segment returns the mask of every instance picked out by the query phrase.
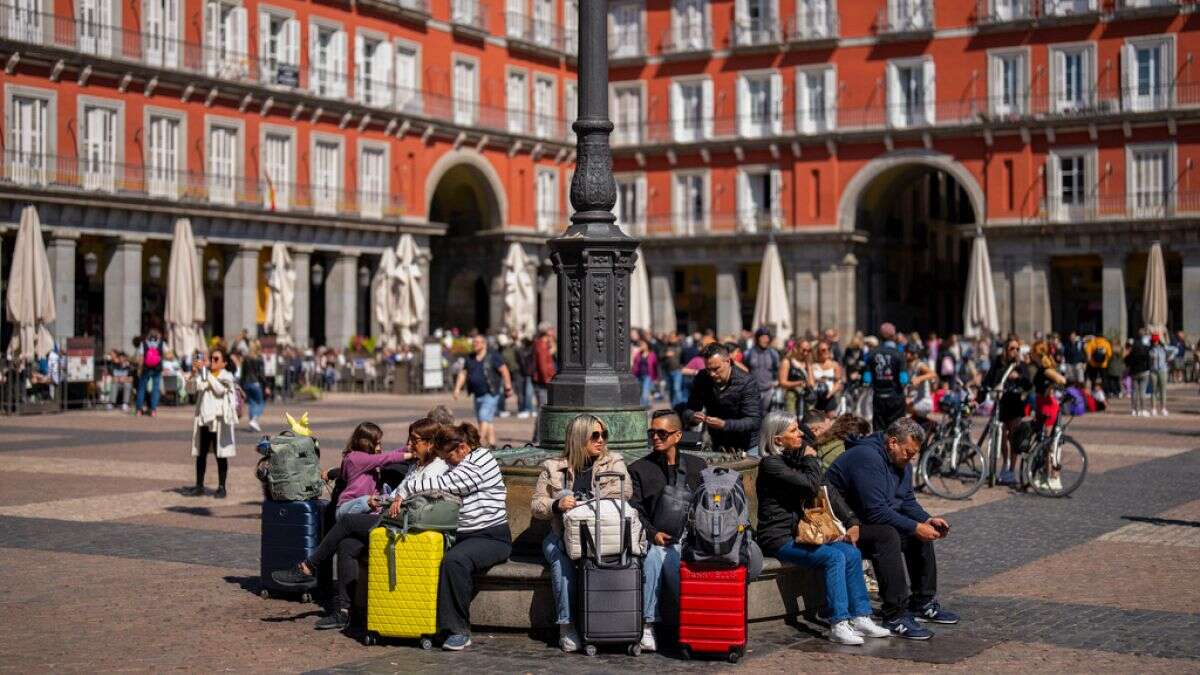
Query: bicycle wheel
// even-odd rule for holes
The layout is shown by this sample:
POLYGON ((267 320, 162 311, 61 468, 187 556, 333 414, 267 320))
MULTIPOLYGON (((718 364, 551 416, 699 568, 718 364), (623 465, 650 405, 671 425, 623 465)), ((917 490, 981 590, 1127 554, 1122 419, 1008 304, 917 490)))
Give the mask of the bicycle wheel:
POLYGON ((1057 453, 1048 454, 1046 444, 1039 444, 1028 454, 1024 463, 1025 482, 1036 494, 1047 497, 1064 497, 1070 494, 1081 485, 1086 475, 1088 463, 1087 455, 1081 445, 1071 437, 1063 436, 1057 453))
POLYGON ((956 452, 952 452, 952 443, 946 440, 929 449, 922 458, 918 470, 924 476, 925 486, 931 493, 946 499, 961 500, 969 498, 982 487, 986 477, 986 464, 982 451, 974 444, 964 440, 959 444, 956 452))

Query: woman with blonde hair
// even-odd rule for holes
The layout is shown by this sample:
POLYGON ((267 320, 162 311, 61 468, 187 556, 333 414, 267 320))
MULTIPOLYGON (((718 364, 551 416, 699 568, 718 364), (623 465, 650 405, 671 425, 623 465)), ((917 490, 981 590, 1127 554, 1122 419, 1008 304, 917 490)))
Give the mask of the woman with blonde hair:
POLYGON ((568 424, 562 456, 544 461, 533 494, 531 508, 533 518, 551 521, 551 532, 544 538, 542 550, 550 570, 551 582, 556 602, 557 623, 559 627, 559 646, 565 653, 579 650, 580 641, 573 624, 573 599, 575 580, 574 562, 569 559, 563 539, 562 514, 584 501, 593 498, 612 498, 629 499, 632 495, 632 484, 622 455, 607 448, 608 432, 606 424, 599 418, 588 414, 580 414, 568 424), (619 473, 623 479, 610 476, 597 478, 609 472, 619 473))

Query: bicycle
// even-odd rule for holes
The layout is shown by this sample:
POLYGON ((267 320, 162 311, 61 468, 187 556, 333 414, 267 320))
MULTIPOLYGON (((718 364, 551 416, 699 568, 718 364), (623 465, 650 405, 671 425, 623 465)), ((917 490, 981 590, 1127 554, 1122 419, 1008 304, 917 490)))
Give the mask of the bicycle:
MULTIPOLYGON (((1087 473, 1088 457, 1081 444, 1065 433, 1075 416, 1069 415, 1069 405, 1060 405, 1056 420, 1048 432, 1042 427, 1030 448, 1021 453, 1021 489, 1032 488, 1035 493, 1041 496, 1059 498, 1068 496, 1082 485, 1087 473)), ((1068 399, 1070 395, 1064 393, 1059 400, 1068 399)))
POLYGON ((948 416, 935 430, 927 441, 918 462, 916 480, 936 496, 953 500, 965 500, 974 495, 983 485, 987 476, 987 465, 982 451, 969 438, 970 416, 974 406, 965 400, 949 407, 948 416))
POLYGON ((1005 431, 999 419, 1000 411, 1000 401, 1009 376, 1018 365, 1014 363, 1009 365, 1000 381, 999 385, 988 392, 988 397, 991 401, 992 406, 989 418, 975 446, 983 449, 986 462, 985 468, 986 474, 986 480, 989 487, 994 487, 997 483, 999 473, 996 467, 1002 455, 1005 431))

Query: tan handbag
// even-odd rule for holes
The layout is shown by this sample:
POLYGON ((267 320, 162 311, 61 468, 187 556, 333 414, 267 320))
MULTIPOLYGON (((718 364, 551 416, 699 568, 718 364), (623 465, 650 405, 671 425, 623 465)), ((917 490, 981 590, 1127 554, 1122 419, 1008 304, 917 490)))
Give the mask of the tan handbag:
POLYGON ((821 545, 833 542, 846 535, 846 530, 840 521, 833 513, 826 486, 822 486, 819 493, 815 497, 813 506, 803 510, 802 516, 796 525, 795 542, 799 544, 816 545, 821 545))

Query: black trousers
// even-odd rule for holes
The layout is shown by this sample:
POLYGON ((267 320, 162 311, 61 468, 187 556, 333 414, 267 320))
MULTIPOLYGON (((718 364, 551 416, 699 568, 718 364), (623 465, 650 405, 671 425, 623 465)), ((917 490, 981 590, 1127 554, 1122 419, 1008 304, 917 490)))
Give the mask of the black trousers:
POLYGON ((882 603, 882 613, 885 620, 893 620, 911 609, 918 608, 935 599, 937 586, 937 570, 933 543, 921 541, 914 536, 902 534, 890 525, 867 524, 860 527, 859 547, 865 558, 871 560, 879 584, 882 603))
POLYGON ((306 562, 308 566, 314 573, 336 553, 338 557, 337 579, 334 585, 334 595, 331 601, 331 610, 350 609, 353 592, 359 576, 359 557, 365 554, 371 530, 379 525, 382 516, 375 514, 363 513, 344 516, 328 531, 306 562))
MULTIPOLYGON (((196 458, 195 471, 197 487, 203 487, 206 471, 207 457, 210 452, 216 455, 218 442, 217 433, 206 427, 200 427, 199 432, 199 453, 196 458)), ((216 457, 220 487, 225 487, 228 473, 228 458, 216 457)))
POLYGON ((873 415, 872 426, 874 431, 885 431, 890 424, 904 415, 906 411, 906 403, 904 397, 900 395, 881 396, 877 391, 872 398, 873 415))
POLYGON ((455 544, 446 553, 441 564, 437 604, 437 622, 439 630, 453 634, 470 634, 470 606, 475 590, 474 575, 507 560, 512 548, 509 525, 505 523, 481 530, 468 533, 459 532, 455 544))

